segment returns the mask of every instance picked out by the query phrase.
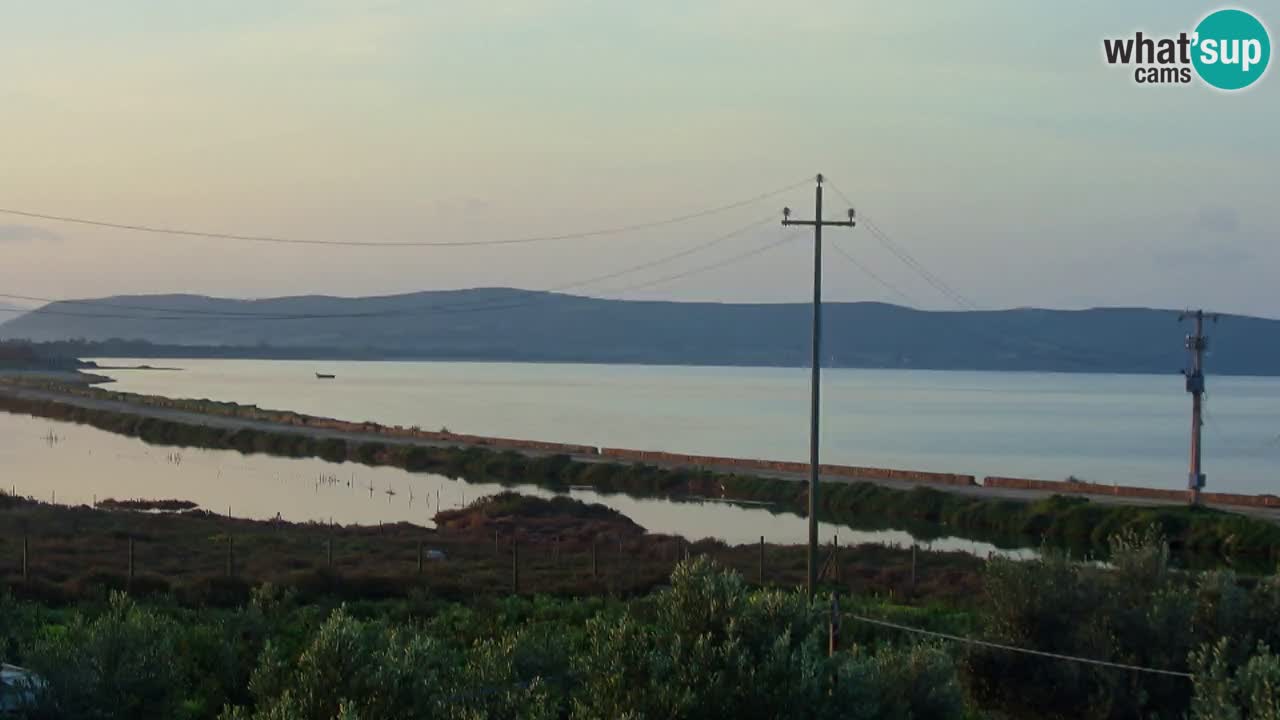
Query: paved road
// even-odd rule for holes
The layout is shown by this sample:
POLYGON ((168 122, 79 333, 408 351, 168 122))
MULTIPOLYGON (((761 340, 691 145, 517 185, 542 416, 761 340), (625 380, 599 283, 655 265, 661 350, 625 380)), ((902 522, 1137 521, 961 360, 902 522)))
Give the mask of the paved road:
MULTIPOLYGON (((273 432, 286 432, 304 434, 319 439, 339 439, 362 442, 367 441, 395 445, 434 447, 452 447, 460 444, 456 442, 392 437, 376 433, 352 432, 214 415, 168 408, 160 408, 126 402, 73 395, 47 390, 23 387, 0 383, 0 393, 14 397, 52 401, 87 408, 121 412, 197 425, 229 429, 247 428, 273 432)), ((1028 502, 1046 498, 1054 494, 1050 491, 943 485, 872 478, 851 478, 843 476, 822 476, 823 482, 842 483, 863 481, 886 487, 909 490, 923 485, 947 492, 983 498, 1001 498, 1028 502)), ((1180 505, 1178 502, 1153 499, 1119 497, 1107 495, 1086 495, 1091 501, 1109 505, 1135 505, 1139 506, 1180 505)), ((707 466, 702 466, 706 469, 800 482, 807 481, 807 475, 777 471, 707 466)), ((1280 509, 1218 506, 1222 510, 1253 516, 1280 524, 1280 509)), ((594 455, 572 454, 574 460, 590 463, 616 461, 594 455)), ((548 452, 520 448, 514 450, 530 457, 547 456, 548 452)), ((500 444, 486 447, 502 449, 500 444)))

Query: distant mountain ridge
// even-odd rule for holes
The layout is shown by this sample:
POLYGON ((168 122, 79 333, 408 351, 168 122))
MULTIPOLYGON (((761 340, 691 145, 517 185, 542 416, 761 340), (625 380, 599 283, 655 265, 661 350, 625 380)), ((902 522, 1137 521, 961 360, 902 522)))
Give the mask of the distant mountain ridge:
MULTIPOLYGON (((78 339, 100 343, 111 340, 145 341, 151 345, 119 343, 96 347, 105 353, 162 356, 209 354, 248 357, 439 359, 671 364, 801 366, 809 363, 810 306, 805 303, 764 304, 609 300, 499 287, 360 298, 304 296, 246 300, 187 295, 120 296, 52 305, 0 324, 0 338, 45 342, 78 339)), ((1175 372, 1186 364, 1183 340, 1187 328, 1177 322, 1177 311, 1145 308, 1104 308, 1074 311, 1027 308, 986 311, 925 311, 874 302, 839 302, 824 305, 824 362, 828 366, 1093 372, 1175 372)), ((1207 330, 1213 339, 1207 364, 1213 373, 1280 375, 1280 320, 1231 315, 1207 330)))

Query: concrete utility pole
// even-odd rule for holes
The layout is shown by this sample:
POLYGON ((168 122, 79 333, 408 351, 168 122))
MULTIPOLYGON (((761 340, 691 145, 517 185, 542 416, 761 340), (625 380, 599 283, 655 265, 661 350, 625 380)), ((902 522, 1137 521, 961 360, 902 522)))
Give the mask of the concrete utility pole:
POLYGON ((816 178, 814 220, 794 220, 790 218, 790 208, 784 208, 782 224, 786 226, 798 225, 814 227, 814 261, 811 378, 810 446, 810 467, 808 511, 807 595, 810 602, 814 598, 817 581, 817 575, 819 463, 819 427, 821 344, 821 331, 822 227, 827 226, 850 227, 855 226, 853 209, 848 210, 848 219, 843 221, 827 221, 823 219, 823 177, 820 173, 816 178))
MULTIPOLYGON (((1185 346, 1190 356, 1190 368, 1183 371, 1186 378, 1186 389, 1192 396, 1192 417, 1188 482, 1189 498, 1191 505, 1197 505, 1201 502, 1200 494, 1207 481, 1202 471, 1201 451, 1202 401, 1205 385, 1203 370, 1203 354, 1208 346, 1208 337, 1203 334, 1204 310, 1180 313, 1179 322, 1193 317, 1195 324, 1194 334, 1186 335, 1185 346)), ((1216 322, 1218 315, 1210 315, 1211 319, 1216 322)))

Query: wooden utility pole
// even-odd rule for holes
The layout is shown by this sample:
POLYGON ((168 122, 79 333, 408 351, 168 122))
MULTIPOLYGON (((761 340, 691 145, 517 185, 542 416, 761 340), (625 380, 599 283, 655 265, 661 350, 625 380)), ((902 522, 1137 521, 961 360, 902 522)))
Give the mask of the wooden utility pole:
POLYGON ((808 513, 807 595, 810 602, 814 599, 817 581, 817 570, 818 527, 817 523, 819 482, 819 438, 821 334, 822 227, 827 226, 851 227, 855 225, 853 208, 848 210, 848 219, 843 221, 827 221, 823 219, 823 177, 820 173, 816 178, 814 219, 810 220, 792 220, 790 208, 784 208, 782 225, 812 226, 814 230, 814 266, 812 320, 811 381, 810 431, 810 472, 808 494, 808 513))
MULTIPOLYGON (((1201 451, 1202 401, 1205 385, 1203 370, 1203 355, 1208 346, 1208 337, 1203 334, 1204 310, 1181 313, 1179 320, 1194 319, 1195 327, 1194 334, 1186 335, 1185 346, 1190 356, 1190 368, 1184 371, 1187 392, 1192 395, 1192 414, 1188 481, 1189 501, 1192 505, 1198 505, 1201 500, 1200 495, 1206 481, 1202 468, 1201 451)), ((1217 321, 1217 315, 1211 314, 1211 320, 1217 321)))

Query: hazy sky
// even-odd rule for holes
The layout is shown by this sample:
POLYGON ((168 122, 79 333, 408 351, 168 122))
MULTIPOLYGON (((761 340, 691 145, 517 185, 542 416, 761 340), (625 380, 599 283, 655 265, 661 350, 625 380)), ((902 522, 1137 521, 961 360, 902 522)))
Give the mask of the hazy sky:
MULTIPOLYGON (((1275 172, 1280 164, 1280 80, 1274 68, 1254 89, 1230 95, 1195 86, 1145 87, 1102 60, 1102 38, 1188 30, 1217 4, 1163 0, 1063 3, 992 0, 896 3, 841 0, 792 3, 713 0, 417 2, 265 0, 0 0, 0 207, 228 232, 348 240, 485 239, 556 233, 649 220, 740 200, 823 171, 922 264, 981 306, 1203 305, 1219 310, 1280 316, 1280 213, 1275 172)), ((805 189, 688 224, 638 234, 521 246, 456 249, 307 248, 148 236, 0 216, 0 292, 52 297, 175 291, 255 297, 316 292, 351 295, 487 285, 553 287, 672 253, 790 205, 808 218, 813 190, 805 189)), ((780 301, 804 299, 809 291, 809 242, 799 241, 732 266, 624 295, 628 297, 780 301)), ((828 235, 924 307, 955 307, 859 228, 828 235)), ((667 265, 577 290, 592 295, 716 261, 783 236, 773 224, 667 265)), ((832 252, 826 275, 829 298, 895 300, 832 252)), ((1255 6, 1276 37, 1280 9, 1255 6)))

